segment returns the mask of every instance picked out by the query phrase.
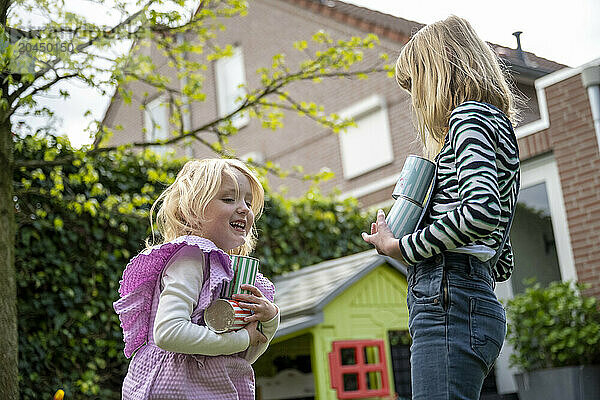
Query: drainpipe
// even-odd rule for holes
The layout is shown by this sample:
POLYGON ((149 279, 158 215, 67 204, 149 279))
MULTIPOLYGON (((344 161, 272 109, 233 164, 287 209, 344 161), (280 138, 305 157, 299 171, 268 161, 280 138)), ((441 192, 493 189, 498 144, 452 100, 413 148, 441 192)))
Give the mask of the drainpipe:
POLYGON ((600 151, 600 65, 596 65, 584 69, 581 75, 584 87, 587 88, 592 114, 597 141, 600 151))

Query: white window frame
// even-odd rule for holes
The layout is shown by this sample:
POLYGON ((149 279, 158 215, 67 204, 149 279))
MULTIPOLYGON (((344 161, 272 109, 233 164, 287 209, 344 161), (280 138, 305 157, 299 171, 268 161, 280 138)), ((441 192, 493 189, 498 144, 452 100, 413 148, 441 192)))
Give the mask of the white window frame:
MULTIPOLYGON (((559 266, 562 281, 577 280, 577 274, 575 266, 564 202, 556 161, 552 155, 547 155, 521 164, 521 189, 544 183, 546 188, 559 266)), ((514 295, 510 278, 508 281, 500 283, 497 287, 497 294, 503 298, 511 299, 514 295)))
POLYGON ((350 148, 353 142, 349 137, 352 133, 353 127, 349 127, 347 132, 341 132, 339 135, 339 140, 343 172, 344 179, 351 179, 357 177, 386 165, 392 163, 394 158, 392 144, 387 107, 384 97, 377 95, 373 95, 345 109, 339 113, 341 118, 353 118, 358 125, 361 119, 380 111, 383 113, 384 131, 380 132, 383 137, 378 139, 377 146, 381 148, 382 152, 380 157, 372 160, 367 160, 363 159, 357 160, 355 156, 357 150, 350 148))
POLYGON ((526 188, 545 182, 551 215, 552 225, 556 244, 556 248, 562 281, 577 280, 577 274, 575 266, 563 196, 557 165, 553 156, 549 155, 523 164, 521 170, 521 187, 526 188))
MULTIPOLYGON (((240 105, 236 100, 233 104, 229 101, 234 95, 238 98, 246 95, 246 89, 238 86, 247 84, 242 48, 239 46, 234 47, 232 56, 218 59, 215 64, 215 75, 218 113, 219 117, 223 117, 233 111, 240 105), (227 69, 236 68, 236 76, 227 75, 227 69), (231 80, 235 83, 234 88, 231 84, 231 80)), ((247 113, 242 113, 235 116, 231 121, 234 127, 239 129, 245 126, 249 123, 249 117, 247 113)))

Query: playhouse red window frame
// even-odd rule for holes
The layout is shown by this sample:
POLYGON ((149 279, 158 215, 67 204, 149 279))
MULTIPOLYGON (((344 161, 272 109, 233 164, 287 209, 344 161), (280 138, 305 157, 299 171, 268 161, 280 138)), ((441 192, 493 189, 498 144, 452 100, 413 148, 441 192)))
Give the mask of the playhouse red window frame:
POLYGON ((372 339, 374 340, 358 340, 338 341, 332 342, 332 350, 329 354, 331 385, 337 392, 338 399, 351 399, 369 397, 385 396, 390 394, 384 340, 372 339), (376 389, 369 389, 367 385, 367 372, 379 372, 381 377, 381 387, 376 389), (344 385, 344 374, 356 374, 358 379, 358 386, 357 390, 345 390, 344 385), (379 363, 367 363, 364 356, 366 347, 376 347, 378 351, 379 363), (346 365, 342 365, 342 349, 354 349, 355 359, 355 364, 346 365))

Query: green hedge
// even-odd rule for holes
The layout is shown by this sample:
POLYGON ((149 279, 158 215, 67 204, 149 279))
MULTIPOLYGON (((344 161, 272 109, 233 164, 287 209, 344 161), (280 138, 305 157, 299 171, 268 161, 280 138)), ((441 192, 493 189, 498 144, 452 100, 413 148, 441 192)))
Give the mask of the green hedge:
MULTIPOLYGON (((112 308, 122 271, 129 259, 144 247, 143 242, 149 233, 147 211, 156 197, 173 179, 183 160, 164 160, 149 152, 135 153, 126 150, 87 157, 72 148, 65 138, 38 138, 30 136, 15 142, 15 160, 52 160, 63 157, 73 157, 74 161, 66 166, 48 166, 34 169, 22 168, 16 171, 14 180, 16 215, 18 230, 16 237, 16 264, 18 287, 19 351, 20 390, 22 399, 51 398, 55 390, 63 388, 67 399, 119 399, 121 383, 127 367, 118 319, 112 308)), ((354 253, 370 248, 360 239, 360 232, 368 227, 372 217, 361 212, 354 200, 339 201, 312 191, 301 199, 290 201, 267 190, 265 213, 258 223, 259 241, 255 255, 262 260, 263 271, 269 276, 292 270, 324 260, 354 253)))
POLYGON ((332 259, 370 249, 359 234, 369 229, 370 223, 374 218, 374 214, 369 216, 359 208, 355 199, 338 200, 331 196, 324 196, 313 189, 300 199, 288 200, 267 190, 264 215, 258 220, 259 241, 254 253, 261 261, 262 269, 270 276, 276 275, 314 264, 324 260, 332 259))

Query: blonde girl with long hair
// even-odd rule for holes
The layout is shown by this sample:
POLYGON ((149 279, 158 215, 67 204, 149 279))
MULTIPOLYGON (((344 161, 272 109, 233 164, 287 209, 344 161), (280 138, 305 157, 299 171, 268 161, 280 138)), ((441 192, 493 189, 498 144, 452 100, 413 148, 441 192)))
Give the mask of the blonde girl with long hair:
POLYGON ((204 159, 190 161, 185 164, 174 181, 159 197, 151 209, 150 220, 154 228, 153 214, 156 209, 156 229, 161 237, 150 244, 127 265, 120 283, 120 299, 113 304, 124 332, 125 355, 132 358, 123 384, 122 398, 135 400, 160 398, 195 399, 254 399, 254 374, 251 365, 266 349, 279 324, 279 310, 273 303, 274 285, 259 273, 255 285, 241 286, 252 294, 237 295, 244 306, 254 313, 245 319, 248 324, 240 330, 218 334, 208 329, 203 321, 203 310, 220 295, 222 287, 234 276, 229 254, 248 255, 256 245, 256 229, 254 223, 263 210, 264 192, 259 180, 244 163, 233 159, 204 159))
POLYGON ((363 233, 364 240, 374 245, 379 252, 398 259, 408 266, 408 283, 409 331, 412 337, 411 364, 413 400, 452 399, 478 399, 484 379, 491 369, 501 349, 506 331, 505 311, 494 293, 495 283, 509 278, 513 268, 512 250, 508 236, 519 189, 519 158, 517 140, 513 131, 517 100, 494 52, 476 33, 466 20, 453 16, 426 26, 417 32, 402 49, 396 64, 396 80, 401 87, 410 93, 418 131, 426 156, 436 163, 435 181, 420 223, 414 232, 399 238, 394 238, 380 209, 370 234, 363 233))

